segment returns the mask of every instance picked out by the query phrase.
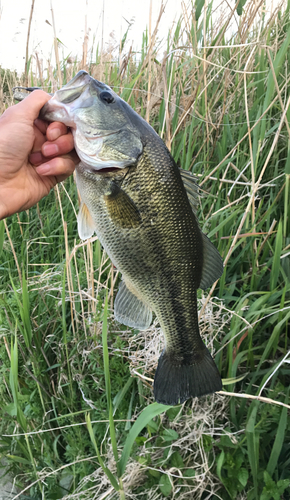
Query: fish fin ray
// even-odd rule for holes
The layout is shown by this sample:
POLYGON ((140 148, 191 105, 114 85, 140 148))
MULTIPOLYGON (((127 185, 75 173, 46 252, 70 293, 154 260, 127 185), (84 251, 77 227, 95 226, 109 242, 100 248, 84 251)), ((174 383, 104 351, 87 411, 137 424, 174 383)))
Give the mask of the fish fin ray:
POLYGON ((216 281, 219 279, 223 272, 223 261, 218 251, 206 235, 202 232, 203 250, 203 261, 201 281, 198 287, 204 290, 212 285, 216 281))
POLYGON ((135 204, 127 194, 116 183, 112 182, 111 185, 111 193, 104 197, 110 218, 113 220, 116 225, 122 228, 134 228, 139 226, 142 221, 142 219, 139 211, 135 204))
POLYGON ((79 212, 77 217, 79 238, 80 237, 83 241, 91 237, 94 233, 96 228, 93 220, 89 210, 86 204, 82 202, 81 203, 81 204, 79 212))
MULTIPOLYGON (((219 279, 223 272, 223 261, 218 251, 205 234, 202 232, 203 252, 203 263, 201 280, 199 286, 199 288, 205 289, 211 286, 216 281, 219 279)), ((195 178, 191 172, 180 169, 180 173, 188 198, 195 217, 196 217, 196 211, 198 206, 199 198, 198 185, 195 178)))
POLYGON ((142 330, 148 329, 152 322, 152 311, 137 293, 130 283, 130 290, 123 279, 122 279, 114 304, 114 316, 117 321, 130 327, 142 330))
POLYGON ((159 403, 167 405, 176 405, 184 402, 191 397, 199 397, 204 395, 213 393, 222 389, 222 383, 220 375, 216 366, 207 348, 204 349, 202 359, 194 364, 181 364, 183 363, 174 364, 174 356, 164 350, 160 356, 154 380, 154 394, 155 400, 159 403))
POLYGON ((197 178, 194 177, 191 172, 180 169, 180 173, 182 181, 188 197, 191 207, 195 215, 199 204, 199 190, 198 192, 199 187, 197 183, 197 178))

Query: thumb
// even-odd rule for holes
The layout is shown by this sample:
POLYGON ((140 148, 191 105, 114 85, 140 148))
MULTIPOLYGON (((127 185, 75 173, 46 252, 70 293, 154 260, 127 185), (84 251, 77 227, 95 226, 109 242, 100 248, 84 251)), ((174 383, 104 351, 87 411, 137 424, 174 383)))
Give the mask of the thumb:
POLYGON ((41 109, 47 101, 51 99, 51 96, 45 92, 41 90, 35 90, 30 94, 22 101, 14 106, 13 107, 14 112, 22 116, 25 116, 26 120, 33 121, 38 117, 41 109))

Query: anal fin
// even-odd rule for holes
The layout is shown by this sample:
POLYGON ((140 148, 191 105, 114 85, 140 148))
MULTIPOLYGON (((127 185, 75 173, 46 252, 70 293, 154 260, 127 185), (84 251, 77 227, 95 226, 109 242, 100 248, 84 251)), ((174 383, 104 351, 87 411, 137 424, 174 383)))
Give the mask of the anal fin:
POLYGON ((148 329, 152 322, 152 311, 144 302, 131 285, 129 285, 130 289, 126 285, 125 281, 122 280, 114 303, 114 316, 117 321, 130 327, 142 330, 148 329))

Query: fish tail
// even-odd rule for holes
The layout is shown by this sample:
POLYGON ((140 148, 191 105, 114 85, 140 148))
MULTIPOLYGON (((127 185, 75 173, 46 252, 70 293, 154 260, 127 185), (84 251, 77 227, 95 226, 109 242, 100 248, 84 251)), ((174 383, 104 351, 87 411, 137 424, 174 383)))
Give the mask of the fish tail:
POLYGON ((222 389, 222 383, 220 375, 216 366, 207 348, 202 351, 200 358, 189 364, 186 360, 176 362, 176 358, 173 353, 167 352, 165 349, 160 356, 154 380, 154 394, 156 402, 168 405, 176 405, 182 403, 191 397, 198 397, 218 391, 222 389))

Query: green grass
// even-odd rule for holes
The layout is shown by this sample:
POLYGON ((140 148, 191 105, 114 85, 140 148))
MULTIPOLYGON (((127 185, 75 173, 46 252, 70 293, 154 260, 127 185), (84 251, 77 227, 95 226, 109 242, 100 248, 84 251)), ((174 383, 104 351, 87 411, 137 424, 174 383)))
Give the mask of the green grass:
MULTIPOLYGON (((77 237, 76 215, 78 200, 73 178, 69 179, 35 207, 0 223, 0 385, 1 433, 0 450, 25 500, 55 499, 74 494, 80 499, 103 498, 196 498, 265 500, 290 499, 290 467, 289 384, 290 252, 289 190, 290 160, 289 54, 290 34, 289 2, 268 16, 250 16, 253 5, 250 0, 245 4, 241 18, 234 12, 239 28, 227 28, 229 18, 214 23, 211 3, 204 12, 204 2, 197 2, 169 34, 166 60, 157 52, 158 42, 148 50, 148 33, 143 34, 143 45, 139 54, 131 54, 120 73, 119 62, 110 53, 101 54, 98 47, 88 67, 91 75, 109 84, 143 117, 149 110, 149 121, 166 143, 179 166, 194 173, 198 177, 201 193, 198 215, 201 226, 223 256, 226 270, 217 285, 203 294, 199 291, 200 323, 202 335, 214 355, 224 381, 224 392, 167 409, 153 402, 152 381, 163 339, 157 323, 147 332, 132 331, 113 321, 112 305, 119 278, 97 240, 82 242, 77 237)), ((2 110, 12 102, 11 87, 20 82, 12 72, 1 70, 3 98, 2 110)), ((61 63, 63 83, 70 80, 80 67, 65 60, 61 63)), ((42 85, 39 76, 31 72, 29 85, 42 85)), ((44 86, 49 92, 54 82, 44 76, 44 86)), ((122 56, 126 55, 125 39, 122 56)))

